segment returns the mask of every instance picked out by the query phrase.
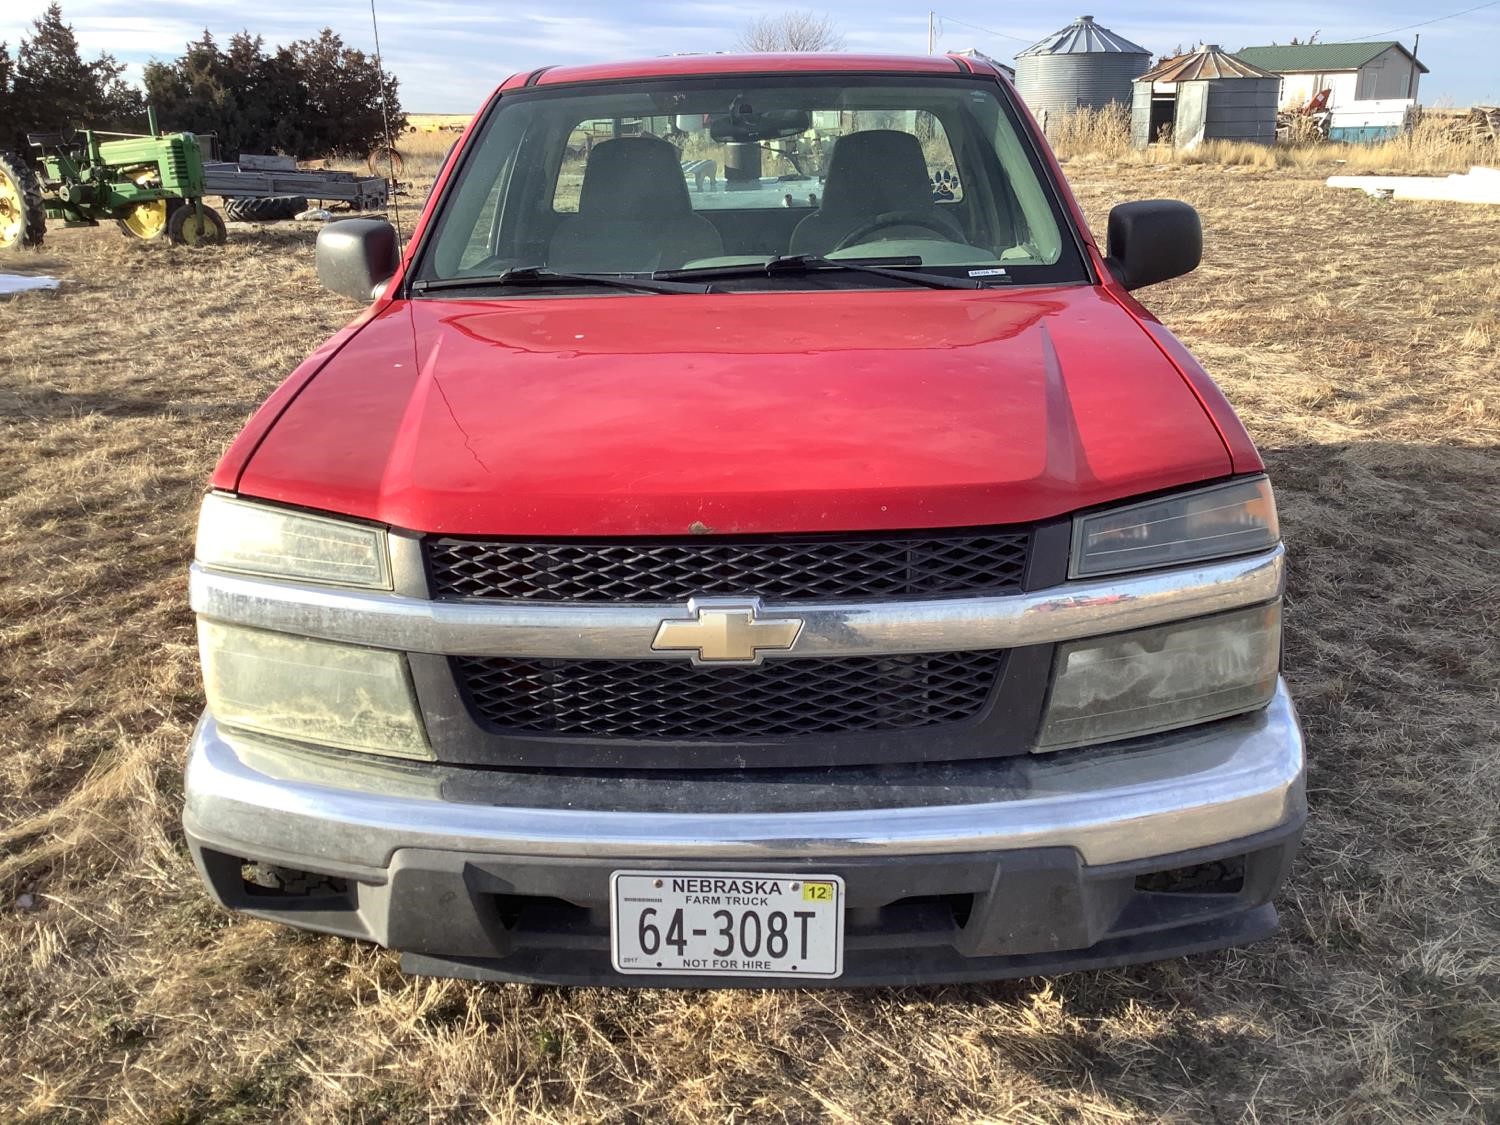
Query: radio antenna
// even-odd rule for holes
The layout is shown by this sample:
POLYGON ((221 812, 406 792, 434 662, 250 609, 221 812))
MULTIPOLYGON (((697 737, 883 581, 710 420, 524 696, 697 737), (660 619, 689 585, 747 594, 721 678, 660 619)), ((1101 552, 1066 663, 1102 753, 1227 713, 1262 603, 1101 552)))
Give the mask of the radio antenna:
POLYGON ((387 93, 387 82, 384 72, 379 37, 375 0, 370 0, 370 6, 374 43, 375 57, 380 84, 380 100, 389 176, 390 200, 399 245, 404 244, 398 194, 399 190, 395 165, 395 150, 391 132, 387 93))

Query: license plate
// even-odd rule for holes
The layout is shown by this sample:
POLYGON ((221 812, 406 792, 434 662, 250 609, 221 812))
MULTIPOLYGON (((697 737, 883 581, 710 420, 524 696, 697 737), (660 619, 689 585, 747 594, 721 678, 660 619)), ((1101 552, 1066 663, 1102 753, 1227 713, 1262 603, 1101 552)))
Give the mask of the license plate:
POLYGON ((611 952, 614 969, 627 974, 832 978, 842 974, 844 883, 838 876, 692 871, 616 871, 611 874, 611 952))

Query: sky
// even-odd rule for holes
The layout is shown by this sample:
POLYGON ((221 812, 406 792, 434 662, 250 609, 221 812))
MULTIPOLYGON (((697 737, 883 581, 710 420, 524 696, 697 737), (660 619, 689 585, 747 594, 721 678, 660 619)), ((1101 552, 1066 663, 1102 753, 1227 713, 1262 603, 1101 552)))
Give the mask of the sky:
MULTIPOLYGON (((557 0, 539 5, 477 0, 376 0, 385 65, 400 78, 402 103, 410 112, 469 113, 510 73, 543 65, 734 49, 740 29, 754 16, 798 7, 829 15, 845 36, 849 50, 923 54, 927 47, 928 9, 886 0, 769 3, 702 0, 557 0)), ((1232 50, 1318 33, 1323 42, 1376 38, 1398 39, 1411 49, 1413 34, 1421 34, 1420 58, 1432 70, 1421 81, 1420 98, 1425 104, 1500 104, 1500 0, 1461 16, 1425 23, 1472 6, 1479 0, 1275 0, 1230 4, 1136 2, 1015 5, 971 0, 929 0, 938 4, 939 51, 975 48, 1003 61, 1088 10, 1105 26, 1159 55, 1204 41, 1232 50)), ((305 38, 330 25, 348 44, 369 50, 373 44, 368 0, 261 0, 236 12, 231 4, 177 0, 62 0, 65 19, 73 25, 86 59, 106 50, 128 65, 134 78, 147 61, 172 59, 206 27, 222 40, 245 27, 274 44, 305 38)), ((14 45, 45 6, 45 0, 0 0, 0 40, 14 45)))

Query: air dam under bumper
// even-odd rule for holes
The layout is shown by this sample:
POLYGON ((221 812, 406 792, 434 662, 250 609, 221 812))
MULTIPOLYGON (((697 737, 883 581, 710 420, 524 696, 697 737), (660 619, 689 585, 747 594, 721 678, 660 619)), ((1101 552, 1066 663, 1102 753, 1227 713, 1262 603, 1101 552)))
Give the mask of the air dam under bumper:
MULTIPOLYGON (((1305 816, 1303 745, 1292 702, 1281 684, 1263 711, 1153 739, 968 765, 972 783, 947 787, 911 782, 914 803, 876 808, 838 796, 846 787, 830 782, 823 807, 809 808, 805 792, 781 801, 763 784, 735 806, 706 800, 714 780, 683 781, 679 803, 623 800, 614 809, 569 791, 566 777, 548 779, 549 801, 536 800, 536 783, 505 772, 410 766, 302 751, 222 730, 206 715, 193 738, 183 823, 196 863, 215 896, 228 907, 289 924, 369 940, 404 952, 408 971, 486 979, 669 986, 736 983, 712 978, 620 976, 609 967, 607 882, 613 869, 646 867, 839 874, 847 885, 845 972, 833 985, 896 984, 994 978, 1125 964, 1238 944, 1270 934, 1277 922, 1270 898, 1286 874, 1305 816), (342 881, 316 895, 286 896, 247 887, 240 874, 246 860, 327 874, 342 881), (1226 876, 1204 892, 1157 873, 1200 867, 1226 876)), ((782 978, 738 982, 755 986, 812 983, 782 978)))

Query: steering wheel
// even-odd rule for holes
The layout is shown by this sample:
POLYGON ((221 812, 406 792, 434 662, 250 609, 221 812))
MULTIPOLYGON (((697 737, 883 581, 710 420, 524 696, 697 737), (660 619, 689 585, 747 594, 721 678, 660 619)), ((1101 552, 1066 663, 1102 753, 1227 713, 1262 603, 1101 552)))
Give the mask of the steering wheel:
POLYGON ((965 243, 966 237, 960 228, 950 219, 936 212, 913 210, 897 210, 880 214, 860 225, 840 239, 831 252, 835 252, 867 240, 866 236, 882 229, 905 226, 914 226, 939 234, 946 240, 965 243))

